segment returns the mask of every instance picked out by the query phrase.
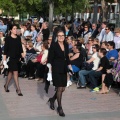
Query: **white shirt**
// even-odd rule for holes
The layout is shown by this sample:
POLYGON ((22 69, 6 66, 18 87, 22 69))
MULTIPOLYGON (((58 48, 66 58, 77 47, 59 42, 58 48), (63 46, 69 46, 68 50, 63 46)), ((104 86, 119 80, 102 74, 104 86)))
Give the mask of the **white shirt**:
POLYGON ((48 57, 48 50, 44 50, 41 60, 41 62, 46 62, 48 57))
POLYGON ((82 32, 82 36, 84 39, 84 40, 85 45, 88 41, 89 37, 91 37, 91 32, 89 32, 86 34, 85 35, 86 31, 84 31, 84 35, 85 33, 84 37, 82 32))
POLYGON ((110 31, 107 35, 107 33, 104 34, 103 41, 109 42, 107 41, 113 41, 114 37, 114 34, 110 31))
POLYGON ((41 47, 42 41, 40 42, 35 42, 33 47, 38 50, 40 51, 36 53, 38 54, 42 51, 41 47))
POLYGON ((99 42, 102 42, 105 32, 105 28, 103 28, 100 33, 97 37, 99 40, 99 42))
POLYGON ((28 30, 24 31, 23 37, 24 36, 25 37, 30 35, 30 33, 28 30))
POLYGON ((120 36, 116 37, 118 36, 114 36, 115 49, 120 49, 120 36))
POLYGON ((39 21, 39 23, 43 23, 44 21, 45 20, 41 17, 39 21))
POLYGON ((93 58, 95 58, 94 62, 93 60, 94 67, 91 69, 96 70, 97 70, 99 65, 100 59, 98 56, 98 53, 97 52, 93 54, 92 57, 93 58))

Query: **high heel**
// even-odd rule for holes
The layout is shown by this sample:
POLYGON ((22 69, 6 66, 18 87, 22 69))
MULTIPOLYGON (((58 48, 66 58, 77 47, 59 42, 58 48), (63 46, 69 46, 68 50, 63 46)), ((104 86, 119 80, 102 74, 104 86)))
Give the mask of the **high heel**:
POLYGON ((16 92, 18 95, 19 96, 23 96, 23 94, 18 92, 18 90, 16 90, 16 92))
POLYGON ((4 84, 4 88, 5 92, 10 92, 8 89, 7 87, 7 90, 4 84))
POLYGON ((58 116, 65 117, 65 113, 63 111, 62 107, 58 107, 57 109, 57 113, 60 115, 58 116))
POLYGON ((55 109, 54 104, 54 102, 52 98, 49 98, 48 102, 50 102, 50 107, 53 111, 55 109))

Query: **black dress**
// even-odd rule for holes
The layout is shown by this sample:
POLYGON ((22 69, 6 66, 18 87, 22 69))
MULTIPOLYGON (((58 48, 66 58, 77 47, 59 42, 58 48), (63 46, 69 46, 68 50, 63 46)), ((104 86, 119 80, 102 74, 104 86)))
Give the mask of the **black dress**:
POLYGON ((8 68, 9 66, 9 71, 18 71, 20 58, 21 58, 21 53, 23 53, 23 51, 20 37, 18 36, 15 38, 10 37, 12 36, 7 36, 5 39, 4 54, 5 55, 8 57, 9 57, 8 68))
POLYGON ((64 45, 65 50, 63 52, 58 42, 56 42, 52 44, 49 51, 48 63, 51 63, 52 67, 52 73, 53 85, 57 87, 66 87, 67 83, 67 76, 68 66, 70 62, 69 63, 68 51, 69 53, 68 48, 68 46, 65 42, 64 45))

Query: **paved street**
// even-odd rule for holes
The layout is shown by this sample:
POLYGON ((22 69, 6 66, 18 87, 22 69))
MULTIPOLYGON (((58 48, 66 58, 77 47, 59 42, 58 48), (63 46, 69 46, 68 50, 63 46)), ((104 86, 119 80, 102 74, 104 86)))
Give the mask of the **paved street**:
POLYGON ((88 88, 83 90, 77 90, 75 84, 74 84, 70 87, 66 89, 65 93, 63 95, 63 108, 66 115, 66 117, 62 118, 57 115, 56 110, 52 111, 49 107, 47 103, 48 98, 52 96, 54 93, 54 87, 50 86, 49 94, 46 94, 43 89, 44 88, 44 84, 32 80, 22 79, 20 77, 20 84, 22 92, 24 96, 23 97, 17 96, 14 83, 12 81, 9 88, 10 92, 11 93, 6 93, 4 90, 3 85, 4 87, 5 80, 1 74, 0 77, 0 120, 63 120, 113 120, 119 120, 120 118, 120 98, 116 93, 116 91, 112 90, 109 94, 105 94, 103 95, 94 93, 90 93, 88 88))

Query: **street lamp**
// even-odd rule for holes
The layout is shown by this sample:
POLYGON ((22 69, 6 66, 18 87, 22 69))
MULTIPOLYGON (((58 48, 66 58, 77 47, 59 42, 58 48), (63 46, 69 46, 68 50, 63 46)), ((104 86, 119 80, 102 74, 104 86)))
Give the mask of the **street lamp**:
POLYGON ((71 0, 72 6, 72 23, 74 19, 74 6, 75 0, 71 0))

